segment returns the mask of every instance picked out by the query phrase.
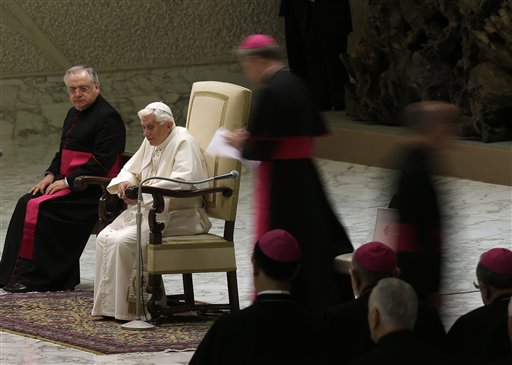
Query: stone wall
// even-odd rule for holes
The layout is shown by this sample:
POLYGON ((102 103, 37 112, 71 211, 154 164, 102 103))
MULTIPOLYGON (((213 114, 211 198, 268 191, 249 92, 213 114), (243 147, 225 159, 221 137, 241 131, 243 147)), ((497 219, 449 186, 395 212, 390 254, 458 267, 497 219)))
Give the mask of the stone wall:
POLYGON ((458 105, 464 113, 460 127, 462 137, 489 142, 512 140, 512 9, 510 0, 351 0, 354 28, 348 52, 343 58, 353 81, 348 87, 347 113, 359 119, 393 125, 402 124, 400 113, 405 105, 420 100, 446 100, 458 105))
POLYGON ((150 102, 160 100, 170 104, 179 125, 184 125, 189 94, 194 81, 209 80, 232 82, 248 87, 232 51, 244 36, 253 33, 270 33, 283 44, 284 34, 282 20, 278 15, 279 0, 83 0, 1 0, 0 6, 0 144, 7 139, 15 139, 32 134, 43 135, 60 132, 65 114, 70 105, 62 80, 65 69, 76 64, 85 64, 95 67, 99 75, 102 93, 121 113, 129 128, 138 124, 136 112, 150 102))
MULTIPOLYGON (((145 70, 137 70, 99 73, 99 77, 102 95, 121 112, 123 118, 129 128, 137 128, 139 123, 136 112, 152 101, 162 101, 170 105, 178 125, 184 125, 188 106, 189 96, 192 84, 196 81, 211 80, 230 82, 249 87, 237 63, 231 64, 191 66, 145 70)), ((0 118, 2 139, 6 138, 13 139, 39 133, 43 135, 60 132, 67 111, 71 106, 62 81, 62 75, 4 79, 1 83, 0 118)))

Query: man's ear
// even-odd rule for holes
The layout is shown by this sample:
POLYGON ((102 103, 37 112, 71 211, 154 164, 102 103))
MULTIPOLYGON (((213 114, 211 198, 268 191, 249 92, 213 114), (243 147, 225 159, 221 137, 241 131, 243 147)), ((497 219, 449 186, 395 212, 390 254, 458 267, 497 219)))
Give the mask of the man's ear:
POLYGON ((492 288, 488 285, 484 283, 480 282, 479 283, 480 288, 479 288, 482 300, 485 305, 489 304, 492 300, 493 299, 493 295, 492 288))
POLYGON ((399 267, 396 267, 393 272, 393 276, 396 278, 399 278, 401 274, 401 271, 399 267))
POLYGON ((370 328, 375 328, 378 326, 380 319, 380 314, 377 308, 373 307, 370 310, 369 308, 368 316, 368 320, 370 328))
POLYGON ((301 266, 300 264, 301 263, 297 264, 297 266, 293 274, 291 279, 295 279, 296 275, 297 276, 301 266))
POLYGON ((369 307, 368 318, 368 323, 372 340, 373 340, 376 344, 378 339, 377 336, 377 331, 380 325, 380 314, 377 308, 373 307, 369 307))
POLYGON ((257 267, 254 263, 253 261, 252 265, 253 277, 255 277, 259 275, 260 271, 259 267, 257 267))
POLYGON ((350 268, 349 271, 351 278, 351 282, 354 294, 357 298, 360 294, 359 289, 360 289, 360 285, 361 285, 359 276, 357 274, 356 270, 355 270, 352 268, 350 268))

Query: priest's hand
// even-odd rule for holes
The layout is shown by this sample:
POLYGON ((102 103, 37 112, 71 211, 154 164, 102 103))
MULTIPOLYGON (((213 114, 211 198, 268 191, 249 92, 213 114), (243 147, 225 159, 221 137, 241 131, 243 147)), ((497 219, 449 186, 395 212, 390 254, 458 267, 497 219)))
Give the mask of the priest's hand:
POLYGON ((32 195, 41 194, 45 194, 45 190, 46 191, 48 186, 53 183, 54 178, 54 174, 48 173, 42 180, 29 190, 29 193, 32 193, 32 195))
POLYGON ((249 133, 243 128, 234 131, 228 134, 225 138, 227 143, 234 147, 238 149, 241 149, 248 138, 249 137, 249 133))
POLYGON ((46 194, 51 194, 55 193, 60 190, 65 189, 68 187, 67 183, 63 180, 57 180, 49 185, 46 190, 46 194))

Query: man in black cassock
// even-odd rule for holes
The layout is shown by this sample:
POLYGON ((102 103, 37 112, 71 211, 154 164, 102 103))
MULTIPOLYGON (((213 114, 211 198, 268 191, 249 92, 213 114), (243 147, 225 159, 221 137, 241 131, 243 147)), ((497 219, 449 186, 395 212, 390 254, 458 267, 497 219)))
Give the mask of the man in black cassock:
MULTIPOLYGON (((512 348, 507 327, 507 309, 511 300, 512 292, 512 251, 505 248, 493 248, 481 255, 476 271, 478 283, 475 285, 479 288, 484 306, 477 308, 462 316, 455 322, 448 332, 447 337, 447 351, 451 354, 455 364, 485 364, 494 362, 510 360, 512 353, 512 348)), ((511 362, 502 362, 509 364, 511 362)))
POLYGON ((338 255, 353 251, 353 247, 344 227, 330 205, 314 161, 314 138, 328 133, 324 121, 314 105, 309 91, 301 79, 285 69, 280 57, 280 48, 271 36, 260 34, 255 34, 247 37, 241 44, 237 52, 242 67, 248 80, 261 87, 255 92, 247 128, 236 131, 231 135, 230 142, 235 146, 241 148, 244 159, 260 161, 257 173, 256 190, 256 239, 269 230, 279 228, 287 230, 298 239, 304 257, 300 270, 292 285, 292 294, 297 301, 319 317, 330 307, 342 301, 353 298, 350 281, 336 276, 333 265, 334 258, 338 255))
POLYGON ((417 315, 417 299, 414 289, 407 283, 397 278, 383 278, 372 290, 368 304, 368 322, 372 340, 377 344, 373 350, 349 363, 351 365, 408 365, 412 364, 419 365, 441 365, 450 364, 449 358, 440 350, 422 341, 422 339, 416 336, 413 330, 417 315))
POLYGON ((79 259, 98 218, 97 210, 101 189, 95 185, 79 191, 73 186, 74 178, 83 175, 89 175, 113 177, 117 174, 121 166, 121 156, 124 151, 126 134, 124 123, 118 111, 107 102, 100 94, 100 86, 96 72, 93 68, 79 65, 68 69, 65 74, 64 80, 72 107, 68 112, 64 121, 59 150, 44 174, 44 178, 19 199, 8 227, 0 264, 0 286, 8 292, 47 291, 71 290, 80 283, 79 259))
POLYGON ((305 311, 295 302, 290 294, 290 284, 299 267, 301 254, 297 240, 289 233, 279 228, 265 233, 255 245, 252 258, 254 283, 257 293, 256 301, 250 306, 234 313, 225 314, 217 319, 204 337, 190 361, 189 365, 246 365, 251 364, 282 365, 323 364, 322 336, 323 332, 319 321, 305 311))
MULTIPOLYGON (((368 323, 368 302, 372 290, 382 278, 395 277, 400 276, 400 270, 396 265, 396 254, 391 248, 380 242, 368 242, 356 249, 352 258, 352 266, 350 270, 354 292, 357 296, 357 299, 340 304, 329 310, 326 314, 327 337, 330 344, 327 349, 332 359, 331 364, 342 364, 367 353, 374 349, 376 345, 372 340, 368 323), (344 345, 343 351, 339 351, 339 343, 344 345)), ((446 333, 438 312, 436 308, 422 301, 418 301, 417 319, 414 325, 413 332, 418 338, 434 347, 439 348, 443 347, 446 333)))
POLYGON ((439 294, 441 282, 441 265, 444 223, 442 199, 435 175, 440 173, 441 161, 441 152, 446 146, 460 117, 460 109, 455 105, 440 101, 421 101, 407 106, 404 110, 403 115, 412 132, 400 146, 397 167, 396 190, 389 207, 397 210, 399 223, 398 221, 397 263, 401 271, 401 278, 413 286, 419 298, 430 303, 439 308, 440 304, 439 294))

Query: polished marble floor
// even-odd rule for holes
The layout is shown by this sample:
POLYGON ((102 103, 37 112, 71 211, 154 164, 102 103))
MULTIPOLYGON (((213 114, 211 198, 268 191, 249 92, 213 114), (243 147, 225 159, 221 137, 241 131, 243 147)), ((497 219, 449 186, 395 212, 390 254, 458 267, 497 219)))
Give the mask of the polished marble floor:
MULTIPOLYGON (((446 230, 446 245, 444 254, 442 318, 447 329, 456 318, 470 310, 481 305, 479 294, 473 289, 474 269, 480 254, 491 247, 512 247, 512 187, 443 177, 438 177, 444 197, 449 224, 446 230)), ((390 180, 392 172, 384 169, 327 160, 317 161, 333 206, 347 229, 355 247, 372 239, 377 208, 386 206, 390 197, 390 180)), ((118 355, 99 355, 21 336, 0 332, 0 365, 29 364, 35 365, 50 364, 55 365, 64 364, 187 364, 192 354, 188 352, 139 353, 118 355)), ((3 243, 11 212, 18 197, 36 182, 51 160, 58 139, 57 135, 41 136, 30 136, 24 139, 11 139, 3 135, 0 139, 0 147, 5 154, 0 160, 0 250, 3 243)), ((252 289, 249 255, 252 233, 252 193, 253 174, 247 167, 242 174, 241 190, 235 235, 241 305, 248 306, 252 289)), ((198 289, 197 299, 212 302, 225 300, 224 276, 220 274, 200 274, 195 277, 198 289)), ((92 235, 81 258, 82 289, 92 289, 94 278, 94 239, 92 235)), ((140 142, 139 130, 129 132, 127 150, 134 151, 140 142)), ((179 278, 170 276, 164 278, 168 293, 178 286, 179 278)), ((214 230, 220 230, 219 224, 214 224, 214 230)))

